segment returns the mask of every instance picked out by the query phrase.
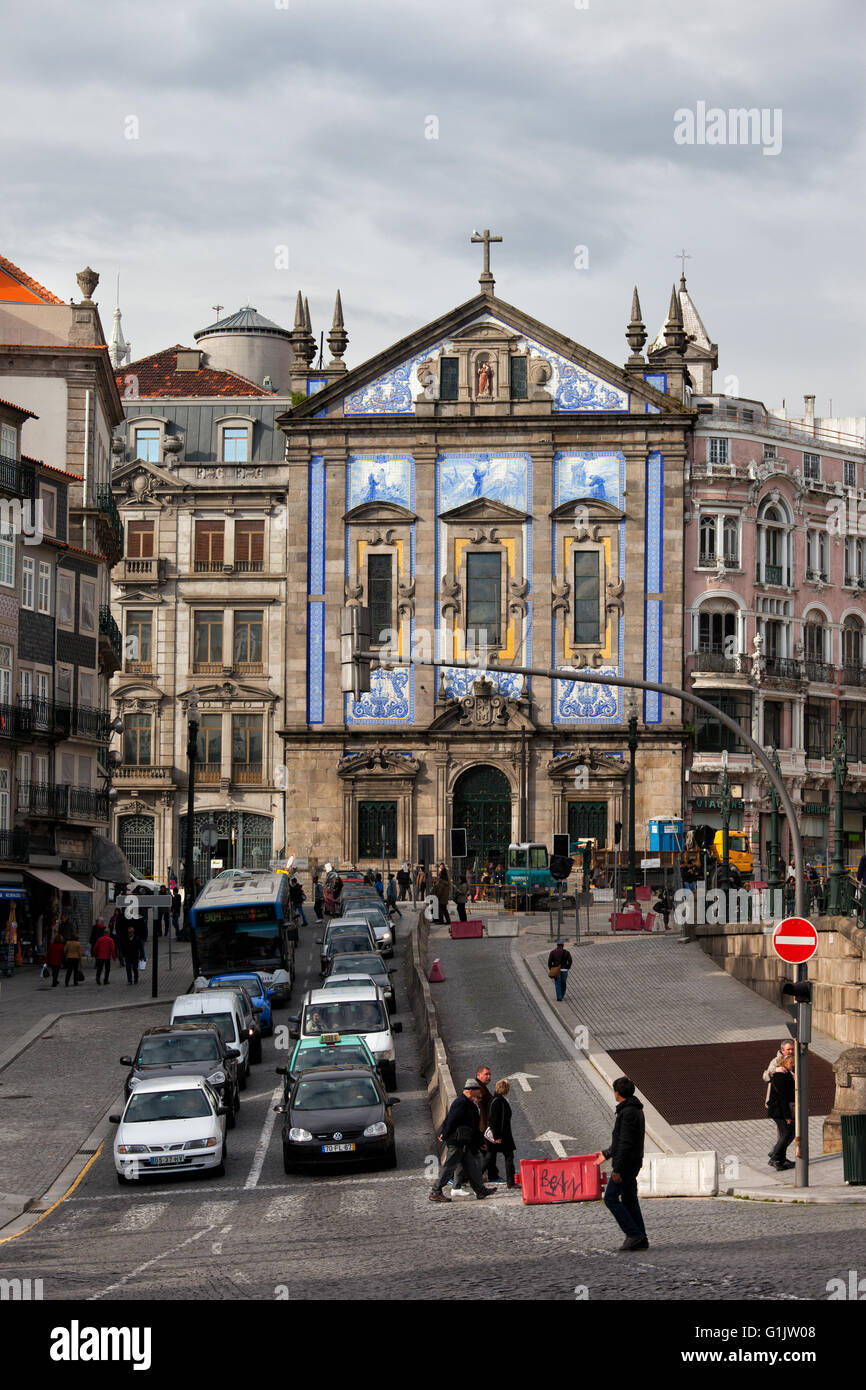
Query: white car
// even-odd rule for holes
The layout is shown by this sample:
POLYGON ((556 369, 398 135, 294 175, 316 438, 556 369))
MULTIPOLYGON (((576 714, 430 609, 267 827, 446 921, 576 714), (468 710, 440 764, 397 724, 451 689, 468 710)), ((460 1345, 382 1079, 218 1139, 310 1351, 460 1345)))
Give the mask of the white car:
POLYGON ((187 1171, 215 1169, 218 1175, 224 1175, 226 1152, 226 1110, 207 1081, 197 1076, 175 1077, 164 1076, 140 1081, 131 1094, 122 1115, 110 1115, 110 1121, 119 1125, 114 1138, 113 1153, 118 1182, 122 1184, 161 1171, 187 1171))

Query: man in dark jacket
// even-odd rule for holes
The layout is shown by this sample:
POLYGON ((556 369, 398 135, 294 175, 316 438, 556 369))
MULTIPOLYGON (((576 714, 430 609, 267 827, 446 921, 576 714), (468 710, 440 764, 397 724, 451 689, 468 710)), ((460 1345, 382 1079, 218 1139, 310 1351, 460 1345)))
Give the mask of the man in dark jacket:
POLYGON ((625 1239, 620 1249, 626 1251, 648 1249, 649 1245, 637 1196, 637 1177, 643 1162, 645 1123, 642 1104, 636 1099, 634 1083, 628 1078, 620 1077, 613 1084, 614 1094, 617 1102, 615 1123, 610 1147, 598 1153, 595 1161, 599 1166, 608 1158, 611 1162, 611 1172, 604 1196, 605 1203, 624 1233, 625 1239))
POLYGON ((775 1121, 777 1129, 777 1141, 770 1153, 768 1165, 780 1171, 788 1171, 796 1166, 787 1157, 787 1149, 795 1135, 794 1112, 795 1089, 794 1070, 794 1056, 791 1052, 781 1058, 779 1067, 772 1072, 767 1108, 769 1117, 775 1121))
POLYGON ((557 1001, 560 1002, 564 999, 566 992, 568 973, 573 963, 571 955, 565 948, 562 941, 558 941, 555 948, 550 952, 548 959, 548 970, 558 967, 558 971, 554 978, 555 991, 557 1001))
MULTIPOLYGON (((497 1148, 487 1144, 484 1139, 484 1133, 488 1126, 489 1108, 493 1097, 489 1085, 492 1079, 490 1067, 483 1063, 476 1070, 475 1083, 479 1093, 476 1098, 479 1112, 478 1125, 481 1136, 481 1148, 482 1178, 490 1182, 500 1182, 497 1168, 497 1148)), ((460 1191, 467 1178, 467 1168, 462 1164, 455 1173, 453 1183, 453 1191, 460 1191)))
POLYGON ((139 984, 139 965, 144 955, 143 942, 136 932, 133 924, 129 923, 127 927, 126 936, 118 940, 117 949, 126 966, 127 980, 128 985, 139 984))
POLYGON ((447 1202, 452 1200, 443 1194, 443 1188, 461 1164, 466 1168, 470 1183, 478 1199, 491 1195, 495 1189, 485 1187, 482 1182, 481 1154, 482 1132, 479 1127, 481 1094, 482 1088, 476 1078, 469 1078, 465 1083, 463 1092, 451 1105, 438 1138, 447 1145, 446 1160, 429 1194, 429 1200, 436 1202, 447 1202))

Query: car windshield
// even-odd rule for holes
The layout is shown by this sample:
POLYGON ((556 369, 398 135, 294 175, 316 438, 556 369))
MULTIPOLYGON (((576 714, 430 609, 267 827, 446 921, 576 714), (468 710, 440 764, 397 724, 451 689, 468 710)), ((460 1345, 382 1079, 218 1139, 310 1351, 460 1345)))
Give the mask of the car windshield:
POLYGON ((380 956, 370 953, 336 955, 332 968, 332 974, 341 974, 352 973, 376 975, 387 975, 387 970, 380 956))
POLYGON ((200 1016, 204 1021, 215 1024, 220 1030, 225 1040, 233 1043, 236 1039, 233 1014, 227 1012, 221 1013, 204 1013, 200 1016))
POLYGON ((347 936, 336 938, 329 942, 328 950, 330 955, 337 956, 348 953, 355 953, 369 945, 369 939, 365 936, 347 936))
POLYGON ((292 1109, 311 1111, 375 1106, 381 1103, 372 1079, 365 1076, 347 1076, 336 1078, 303 1077, 298 1083, 292 1102, 292 1109))
POLYGON ((143 1038, 136 1061, 137 1066, 168 1065, 216 1061, 220 1060, 220 1048, 216 1038, 205 1034, 185 1036, 181 1035, 143 1038))
POLYGON ((303 1033, 310 1035, 318 1035, 324 1032, 337 1032, 362 1034, 383 1031, 387 1028, 383 1005, 377 1001, 354 1000, 323 1003, 305 1006, 303 1033))
POLYGON ((261 997, 265 993, 259 981, 246 977, 242 978, 232 977, 221 977, 219 983, 212 981, 210 988, 221 988, 226 987, 245 990, 252 997, 261 997))
POLYGON ((298 1053, 291 1069, 296 1072, 321 1067, 332 1067, 340 1065, 370 1065, 370 1056, 363 1047, 351 1045, 322 1045, 303 1049, 298 1053))
POLYGON ((123 1117, 123 1123, 143 1123, 206 1118, 214 1113, 205 1092, 198 1089, 173 1091, 133 1092, 123 1117))

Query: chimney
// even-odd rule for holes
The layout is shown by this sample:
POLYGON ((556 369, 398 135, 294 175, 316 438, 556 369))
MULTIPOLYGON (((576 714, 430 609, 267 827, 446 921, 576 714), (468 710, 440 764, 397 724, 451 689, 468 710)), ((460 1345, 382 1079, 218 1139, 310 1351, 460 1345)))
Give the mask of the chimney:
POLYGON ((812 395, 804 395, 804 422, 810 425, 814 425, 815 417, 815 403, 816 397, 813 393, 812 395))

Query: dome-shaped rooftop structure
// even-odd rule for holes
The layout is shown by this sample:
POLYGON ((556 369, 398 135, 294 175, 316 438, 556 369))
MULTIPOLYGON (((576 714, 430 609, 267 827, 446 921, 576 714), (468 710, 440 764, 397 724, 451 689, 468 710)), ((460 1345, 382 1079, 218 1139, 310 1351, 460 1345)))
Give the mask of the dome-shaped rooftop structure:
POLYGON ((290 371, 293 358, 289 332, 263 315, 253 306, 245 305, 235 313, 219 320, 194 333, 195 340, 207 355, 209 365, 220 370, 230 371, 262 385, 266 379, 275 392, 288 392, 290 371))

